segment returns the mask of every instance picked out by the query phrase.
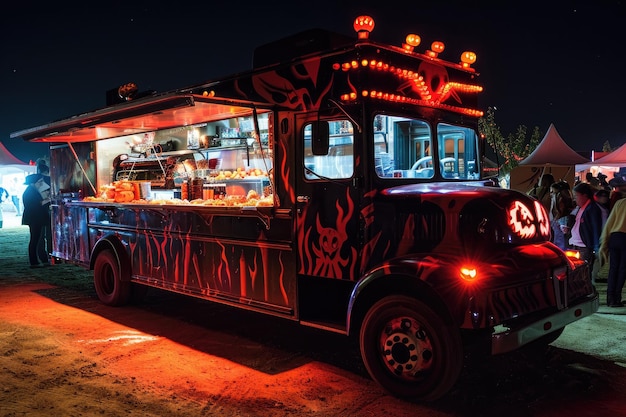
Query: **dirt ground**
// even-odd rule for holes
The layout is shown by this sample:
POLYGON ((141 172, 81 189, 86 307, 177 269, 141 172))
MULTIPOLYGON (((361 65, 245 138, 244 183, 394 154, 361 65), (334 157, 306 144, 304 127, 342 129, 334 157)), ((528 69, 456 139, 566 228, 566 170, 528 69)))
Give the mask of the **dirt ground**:
MULTIPOLYGON (((39 269, 28 269, 26 256, 27 228, 3 228, 0 233, 0 417, 27 416, 278 416, 391 416, 577 416, 626 416, 626 358, 624 339, 614 353, 593 355, 556 344, 543 356, 531 349, 468 364, 456 388, 445 398, 433 404, 417 404, 391 397, 368 378, 358 357, 344 337, 297 326, 292 323, 156 290, 149 292, 142 304, 120 308, 105 307, 97 300, 89 272, 67 263, 39 269)), ((586 338, 566 331, 564 341, 586 338)), ((623 321, 608 324, 624 335, 623 321)))

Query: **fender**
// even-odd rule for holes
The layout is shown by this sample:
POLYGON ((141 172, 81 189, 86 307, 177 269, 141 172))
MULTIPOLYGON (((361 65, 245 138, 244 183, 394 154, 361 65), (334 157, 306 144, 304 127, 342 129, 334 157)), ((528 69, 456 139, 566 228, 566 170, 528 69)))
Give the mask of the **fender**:
POLYGON ((351 294, 348 307, 346 321, 347 335, 359 330, 352 328, 352 323, 359 323, 366 311, 372 303, 391 292, 401 292, 426 302, 434 308, 449 323, 458 323, 453 318, 456 314, 449 309, 444 301, 445 295, 439 288, 443 282, 449 282, 457 277, 451 277, 450 262, 443 259, 450 259, 444 256, 420 255, 413 254, 409 257, 395 258, 367 272, 356 284, 351 294))
MULTIPOLYGON (((109 233, 98 240, 91 251, 89 269, 93 271, 94 267, 95 261, 99 253, 106 249, 110 249, 114 252, 121 270, 131 271, 131 267, 129 259, 129 255, 128 244, 123 243, 117 234, 113 233, 109 233)), ((130 281, 131 273, 121 275, 126 280, 130 281)))

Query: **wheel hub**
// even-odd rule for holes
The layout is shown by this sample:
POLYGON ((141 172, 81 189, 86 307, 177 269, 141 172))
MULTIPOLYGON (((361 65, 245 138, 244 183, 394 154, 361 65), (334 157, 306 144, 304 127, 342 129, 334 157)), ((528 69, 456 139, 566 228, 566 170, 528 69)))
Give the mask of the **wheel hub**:
POLYGON ((427 334, 416 320, 408 317, 397 318, 389 322, 381 335, 382 352, 386 366, 395 374, 406 379, 414 379, 419 373, 429 369, 432 365, 432 359, 433 355, 431 342, 427 334))

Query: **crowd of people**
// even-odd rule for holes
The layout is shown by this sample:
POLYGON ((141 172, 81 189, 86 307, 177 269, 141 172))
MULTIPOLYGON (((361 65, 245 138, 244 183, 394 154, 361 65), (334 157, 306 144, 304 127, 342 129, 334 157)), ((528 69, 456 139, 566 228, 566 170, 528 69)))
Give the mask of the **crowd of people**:
POLYGON ((552 232, 552 242, 563 250, 574 249, 580 253, 580 257, 588 262, 591 268, 592 280, 595 285, 602 268, 608 266, 607 281, 607 306, 612 307, 623 307, 622 292, 626 278, 626 177, 618 174, 607 183, 607 176, 600 173, 596 178, 592 173, 587 173, 584 181, 577 181, 572 188, 567 182, 562 180, 556 181, 552 174, 546 173, 540 179, 538 184, 528 193, 540 201, 549 215, 552 232))

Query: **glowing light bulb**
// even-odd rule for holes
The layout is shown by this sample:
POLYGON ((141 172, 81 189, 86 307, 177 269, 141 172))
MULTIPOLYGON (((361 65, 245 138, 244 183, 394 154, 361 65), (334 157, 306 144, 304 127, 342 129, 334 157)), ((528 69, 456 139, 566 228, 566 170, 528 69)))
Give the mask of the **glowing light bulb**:
POLYGON ((431 48, 434 52, 441 53, 445 48, 444 42, 436 41, 431 44, 431 48))
POLYGON ((461 65, 465 68, 470 68, 470 66, 474 63, 475 63, 477 58, 475 53, 471 51, 466 51, 462 53, 461 58, 461 65))
POLYGON ((408 34, 405 39, 405 43, 403 43, 403 47, 406 51, 411 52, 413 51, 415 47, 419 45, 421 43, 421 39, 418 35, 414 34, 408 34))
POLYGON ((353 25, 354 30, 356 31, 359 39, 365 39, 369 38, 369 33, 374 29, 375 23, 372 17, 364 15, 356 18, 353 25))
POLYGON ((445 46, 443 42, 439 41, 436 41, 431 44, 431 49, 426 52, 427 55, 432 58, 436 58, 440 52, 441 54, 445 48, 445 46))

